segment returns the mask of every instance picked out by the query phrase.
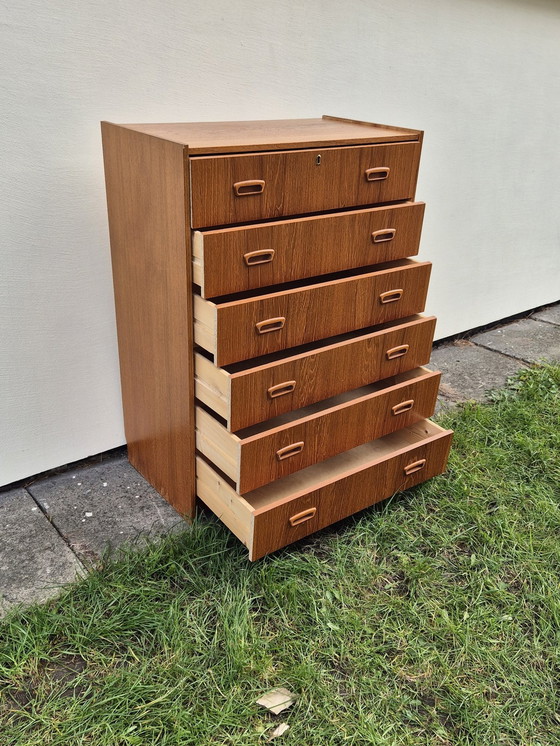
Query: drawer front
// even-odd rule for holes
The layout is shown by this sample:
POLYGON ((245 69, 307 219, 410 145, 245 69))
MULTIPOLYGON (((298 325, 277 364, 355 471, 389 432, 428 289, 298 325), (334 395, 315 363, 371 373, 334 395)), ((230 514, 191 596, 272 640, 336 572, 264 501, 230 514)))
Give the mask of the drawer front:
POLYGON ((424 203, 407 203, 388 207, 371 208, 332 215, 315 216, 255 225, 193 232, 193 268, 194 282, 201 286, 202 297, 214 297, 292 281, 299 279, 406 258, 418 253, 424 210, 424 203))
MULTIPOLYGON (((254 512, 250 558, 254 560, 304 537, 392 495, 396 492, 413 486, 443 472, 446 465, 453 433, 444 430, 441 434, 427 438, 425 442, 402 451, 358 471, 326 483, 271 508, 264 507, 254 512)), ((250 504, 251 498, 250 494, 245 497, 250 504)))
POLYGON ((400 200, 414 199, 421 147, 419 141, 378 145, 354 146, 347 147, 190 158, 192 222, 193 228, 223 225, 400 200))
MULTIPOLYGON (((424 308, 428 287, 431 264, 408 261, 391 268, 271 294, 216 305, 216 329, 212 352, 217 366, 223 366, 242 360, 246 360, 353 330, 364 328, 421 312, 424 308)), ((207 335, 202 336, 195 325, 195 340, 204 347, 208 342, 207 335)))
POLYGON ((358 399, 338 403, 321 412, 300 419, 281 427, 275 427, 244 439, 243 432, 236 434, 241 438, 239 480, 236 489, 242 494, 299 470, 414 423, 418 420, 430 417, 435 409, 440 374, 420 369, 401 377, 405 380, 377 391, 365 393, 358 399))
POLYGON ((429 361, 436 321, 434 317, 427 317, 401 324, 396 323, 388 328, 343 340, 293 356, 231 374, 229 389, 229 428, 234 431, 304 406, 412 369, 429 361))

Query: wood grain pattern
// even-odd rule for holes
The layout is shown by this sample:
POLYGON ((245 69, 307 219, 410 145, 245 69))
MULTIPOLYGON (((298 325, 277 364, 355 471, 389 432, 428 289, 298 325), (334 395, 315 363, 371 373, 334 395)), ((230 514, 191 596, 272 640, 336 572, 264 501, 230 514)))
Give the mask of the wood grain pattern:
POLYGON ((315 150, 282 151, 262 153, 190 158, 192 193, 192 227, 197 228, 230 224, 366 205, 414 198, 421 146, 419 141, 379 145, 353 146, 315 150), (263 193, 240 197, 234 194, 233 183, 260 179, 266 183, 263 193), (380 181, 368 182, 365 177, 366 169, 384 167, 391 169, 388 178, 380 181), (318 155, 322 161, 317 165, 318 155))
POLYGON ((228 433, 225 427, 199 407, 196 411, 197 449, 231 478, 237 491, 243 494, 318 462, 431 416, 435 408, 440 374, 420 368, 387 380, 346 393, 307 408, 298 410, 234 434, 228 433), (280 460, 277 454, 295 443, 303 443, 294 455, 280 460), (400 414, 392 410, 405 403, 408 408, 400 414))
POLYGON ((333 457, 247 494, 242 497, 216 472, 201 457, 197 457, 197 493, 249 548, 250 560, 255 560, 392 495, 399 490, 406 489, 442 472, 445 468, 452 437, 452 433, 429 421, 421 421, 411 426, 333 457), (425 467, 408 477, 404 471, 407 465, 426 458, 425 467), (289 519, 316 508, 309 520, 293 526, 289 519))
POLYGON ((193 154, 259 151, 307 147, 330 147, 350 144, 418 140, 422 133, 418 130, 327 117, 307 119, 182 123, 129 124, 121 126, 184 145, 189 147, 189 152, 193 154))
MULTIPOLYGON (((205 305, 208 310, 215 310, 215 328, 210 328, 208 333, 200 334, 197 322, 195 329, 195 341, 214 355, 216 365, 223 366, 242 360, 246 360, 320 339, 382 323, 421 312, 425 304, 431 267, 430 263, 406 260, 381 266, 372 272, 356 273, 337 279, 231 301, 216 303, 200 299, 195 303, 195 319, 202 321, 198 308, 205 305), (285 323, 280 330, 264 334, 256 334, 256 326, 260 321, 285 317, 285 323), (400 299, 395 302, 382 303, 380 297, 395 290, 402 290, 400 299)), ((208 314, 204 314, 204 323, 208 322, 208 314)))
POLYGON ((327 215, 321 215, 253 225, 193 232, 193 279, 201 288, 201 297, 208 298, 288 282, 302 278, 387 262, 412 256, 418 253, 425 203, 406 203, 385 207, 378 207, 327 215), (248 265, 244 256, 259 251, 274 252, 271 260, 262 264, 248 265), (372 234, 385 229, 395 229, 392 240, 373 243, 372 234))
MULTIPOLYGON (((433 423, 427 423, 416 427, 424 430, 424 438, 409 446, 398 450, 399 438, 395 438, 395 448, 390 455, 380 461, 355 467, 349 474, 325 482, 297 497, 286 499, 275 507, 262 507, 256 510, 253 516, 252 545, 250 559, 255 560, 281 547, 293 542, 386 498, 398 491, 404 490, 442 473, 445 469, 452 438, 452 432, 443 430, 433 435, 433 423), (295 527, 290 524, 290 516, 314 507, 318 508, 312 519, 295 527), (426 463, 423 469, 407 476, 404 471, 408 464, 424 459, 426 463)), ((250 505, 254 496, 250 494, 244 497, 250 505)), ((404 431, 399 431, 393 436, 398 436, 404 431)), ((310 469, 322 466, 318 464, 310 469)))
POLYGON ((124 416, 129 461, 181 513, 193 516, 195 504, 194 444, 194 399, 192 345, 192 305, 188 290, 191 283, 191 265, 186 252, 188 225, 185 220, 187 196, 185 174, 186 153, 182 146, 144 135, 104 122, 102 130, 118 334, 124 416))
POLYGON ((218 368, 199 354, 195 354, 195 368, 198 385, 197 396, 227 421, 229 430, 235 431, 349 390, 410 370, 429 361, 436 321, 435 317, 416 316, 406 320, 389 323, 373 330, 352 333, 339 338, 331 338, 283 356, 279 355, 240 365, 230 366, 229 370, 218 368), (267 390, 288 381, 295 381, 293 392, 271 399, 267 390), (388 360, 387 351, 408 344, 406 354, 398 358, 388 360))

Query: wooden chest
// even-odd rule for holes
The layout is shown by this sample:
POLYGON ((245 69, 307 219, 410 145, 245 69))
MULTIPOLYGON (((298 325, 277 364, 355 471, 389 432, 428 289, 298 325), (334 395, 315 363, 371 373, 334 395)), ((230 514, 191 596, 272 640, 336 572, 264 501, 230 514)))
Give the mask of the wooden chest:
POLYGON ((126 437, 130 461, 181 514, 193 516, 198 495, 247 546, 253 560, 445 470, 452 434, 426 419, 434 412, 440 375, 422 367, 429 359, 436 319, 423 316, 431 265, 408 258, 417 254, 425 205, 414 201, 422 139, 419 131, 328 117, 320 119, 213 123, 102 125, 126 437))

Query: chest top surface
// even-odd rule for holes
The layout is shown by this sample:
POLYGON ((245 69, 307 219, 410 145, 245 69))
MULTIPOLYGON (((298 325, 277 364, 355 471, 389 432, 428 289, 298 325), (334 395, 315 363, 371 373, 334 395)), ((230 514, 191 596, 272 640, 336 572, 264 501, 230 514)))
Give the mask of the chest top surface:
POLYGON ((252 152, 317 147, 331 147, 372 143, 415 141, 421 140, 422 131, 324 116, 323 118, 221 122, 122 124, 122 127, 187 146, 191 155, 200 155, 216 153, 252 152))

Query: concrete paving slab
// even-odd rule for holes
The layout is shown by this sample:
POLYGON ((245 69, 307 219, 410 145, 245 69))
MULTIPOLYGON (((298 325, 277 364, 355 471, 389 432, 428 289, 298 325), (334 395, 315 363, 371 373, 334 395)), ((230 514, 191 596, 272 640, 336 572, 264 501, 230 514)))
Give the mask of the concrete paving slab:
POLYGON ((440 370, 442 374, 440 389, 440 395, 451 402, 474 400, 483 401, 488 391, 503 386, 507 378, 526 365, 505 356, 478 346, 467 340, 459 340, 453 343, 440 346, 433 350, 430 363, 427 367, 433 370, 440 370))
POLYGON ((560 326, 560 304, 556 304, 533 314, 532 317, 534 319, 558 325, 560 326))
POLYGON ((560 361, 560 328, 552 324, 526 318, 501 327, 471 336, 472 341, 489 349, 495 350, 529 362, 535 362, 542 359, 553 361, 560 361))
POLYGON ((88 565, 94 564, 108 551, 118 550, 123 544, 133 542, 144 545, 147 539, 185 529, 188 525, 181 517, 148 483, 129 463, 125 457, 121 456, 98 464, 88 465, 38 482, 28 487, 34 498, 39 502, 50 519, 83 562, 88 565))
POLYGON ((75 580, 83 569, 77 558, 51 524, 25 489, 14 489, 0 495, 0 529, 2 536, 0 543, 0 617, 4 616, 11 607, 19 605, 28 605, 35 602, 43 602, 58 595, 64 585, 75 580))

